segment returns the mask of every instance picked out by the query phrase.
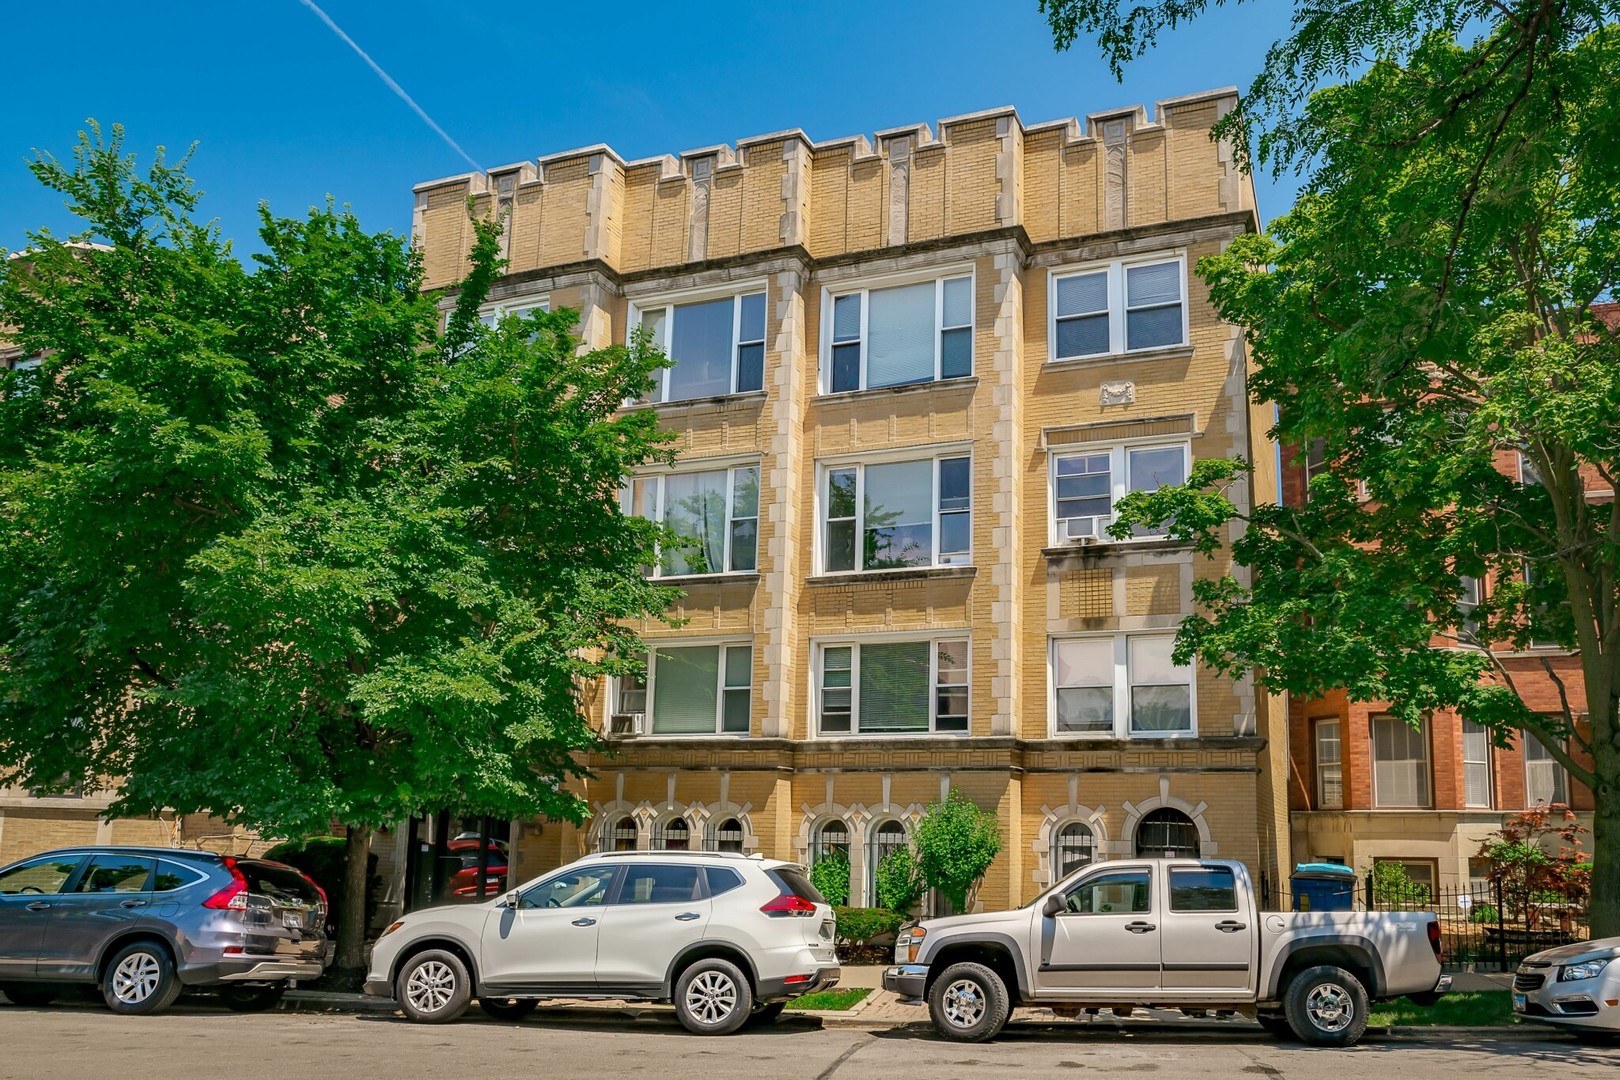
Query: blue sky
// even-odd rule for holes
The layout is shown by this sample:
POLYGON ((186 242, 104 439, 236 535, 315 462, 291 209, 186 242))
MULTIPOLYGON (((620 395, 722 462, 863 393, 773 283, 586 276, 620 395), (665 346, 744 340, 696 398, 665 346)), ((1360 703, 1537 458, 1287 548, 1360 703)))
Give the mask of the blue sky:
MULTIPOLYGON (((1250 81, 1273 39, 1286 31, 1290 5, 1272 1, 1216 10, 1171 36, 1116 83, 1088 41, 1057 55, 1034 0, 827 0, 814 4, 719 2, 495 5, 327 0, 322 7, 477 161, 486 168, 602 141, 629 159, 704 146, 795 126, 819 141, 1011 103, 1028 124, 1250 81)), ((278 214, 298 214, 330 195, 353 206, 368 229, 408 232, 414 183, 468 170, 468 166, 299 0, 176 0, 156 6, 113 0, 11 6, 4 18, 14 53, 0 116, 0 248, 17 249, 31 227, 72 228, 58 197, 38 186, 25 165, 35 147, 66 155, 86 117, 127 127, 127 145, 145 158, 158 143, 175 153, 199 141, 192 171, 207 195, 202 206, 246 252, 256 248, 256 205, 265 199, 278 214)), ((1287 210, 1296 184, 1258 178, 1261 211, 1267 220, 1287 210)))

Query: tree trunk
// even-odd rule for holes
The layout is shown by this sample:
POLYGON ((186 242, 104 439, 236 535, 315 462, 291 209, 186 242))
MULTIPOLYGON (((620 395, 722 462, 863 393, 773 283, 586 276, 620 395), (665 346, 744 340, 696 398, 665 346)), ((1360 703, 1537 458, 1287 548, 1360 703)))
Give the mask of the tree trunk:
POLYGON ((347 832, 345 873, 337 932, 336 951, 332 975, 339 982, 363 982, 366 966, 364 950, 366 923, 366 900, 371 828, 351 826, 347 832))
POLYGON ((1590 907, 1590 927, 1592 938, 1620 937, 1620 748, 1605 747, 1598 743, 1594 748, 1596 786, 1593 792, 1595 804, 1592 851, 1593 868, 1590 907))

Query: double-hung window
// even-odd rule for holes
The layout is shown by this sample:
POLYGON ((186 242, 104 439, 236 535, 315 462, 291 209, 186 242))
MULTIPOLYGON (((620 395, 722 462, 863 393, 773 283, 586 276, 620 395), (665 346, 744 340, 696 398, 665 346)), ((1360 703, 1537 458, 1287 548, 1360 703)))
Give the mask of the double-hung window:
POLYGON ((1374 804, 1379 808, 1427 808, 1430 804, 1430 778, 1427 727, 1415 728, 1394 717, 1374 717, 1371 721, 1373 749, 1374 804))
POLYGON ((494 329, 502 319, 510 317, 515 318, 524 318, 536 312, 549 312, 549 298, 536 298, 513 299, 484 305, 480 310, 478 320, 486 327, 494 329))
POLYGON ((965 275, 883 288, 860 289, 833 296, 823 379, 823 392, 838 393, 968 377, 973 374, 973 277, 965 275))
MULTIPOLYGON (((1179 485, 1186 481, 1190 467, 1190 446, 1186 443, 1089 448, 1068 452, 1056 452, 1051 455, 1051 482, 1053 506, 1053 544, 1063 544, 1086 538, 1106 538, 1106 529, 1114 520, 1114 506, 1131 491, 1151 492, 1164 485, 1179 485)), ((1138 526, 1132 530, 1135 536, 1164 535, 1166 528, 1150 529, 1138 526)))
POLYGON ((623 714, 649 714, 652 734, 746 734, 750 733, 753 646, 746 644, 658 646, 648 657, 646 675, 619 677, 614 711, 623 714))
POLYGON ((971 561, 971 458, 954 455, 903 461, 844 464, 824 467, 820 505, 823 573, 967 564, 971 561))
POLYGON ((1568 805, 1569 799, 1568 777, 1564 768, 1548 748, 1528 732, 1522 730, 1519 734, 1525 765, 1526 807, 1534 807, 1540 805, 1568 805))
POLYGON ((674 533, 677 541, 662 551, 653 576, 711 574, 757 570, 757 546, 760 466, 749 465, 712 470, 670 473, 632 478, 628 490, 628 513, 662 523, 674 533))
POLYGON ((921 640, 835 642, 821 645, 817 651, 817 730, 820 735, 863 735, 943 733, 966 734, 969 729, 969 643, 965 637, 921 640))
POLYGON ((1173 634, 1124 634, 1120 635, 1052 638, 1051 663, 1053 686, 1053 734, 1058 735, 1087 735, 1126 738, 1157 738, 1187 736, 1195 734, 1192 668, 1173 663, 1173 634))
POLYGON ((1052 360, 1064 360, 1177 346, 1187 343, 1185 265, 1180 257, 1126 262, 1122 261, 1052 275, 1049 302, 1052 313, 1050 335, 1052 360))
POLYGON ((657 372, 648 401, 670 402, 756 391, 764 387, 765 292, 688 303, 638 307, 640 324, 672 361, 672 365, 657 372))
POLYGON ((1489 730, 1482 725, 1471 721, 1462 721, 1462 741, 1465 787, 1465 806, 1471 808, 1490 808, 1492 804, 1491 759, 1491 740, 1489 730))
POLYGON ((1317 809, 1339 809, 1343 807, 1343 793, 1341 723, 1336 719, 1321 719, 1314 722, 1317 784, 1317 809))

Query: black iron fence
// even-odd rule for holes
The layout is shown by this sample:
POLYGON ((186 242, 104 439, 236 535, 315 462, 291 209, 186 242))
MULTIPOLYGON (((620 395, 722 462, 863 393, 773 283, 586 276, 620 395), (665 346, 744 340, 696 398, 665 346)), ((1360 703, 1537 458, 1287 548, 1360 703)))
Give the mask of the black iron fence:
POLYGON ((1457 887, 1436 887, 1416 882, 1393 888, 1377 883, 1370 874, 1349 881, 1349 895, 1325 905, 1322 890, 1299 883, 1278 885, 1262 877, 1262 901, 1267 911, 1350 910, 1362 912, 1422 911, 1434 913, 1441 929, 1445 969, 1452 971, 1511 971, 1529 954, 1590 937, 1585 894, 1544 889, 1524 890, 1494 882, 1477 882, 1457 887))

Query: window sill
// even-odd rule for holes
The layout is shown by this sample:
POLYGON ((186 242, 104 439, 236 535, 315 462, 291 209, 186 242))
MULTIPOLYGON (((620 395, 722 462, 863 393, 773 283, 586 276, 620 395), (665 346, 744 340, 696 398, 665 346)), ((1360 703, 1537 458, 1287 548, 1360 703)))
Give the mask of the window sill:
POLYGON ((1143 733, 1132 733, 1123 736, 1111 733, 1052 732, 1048 737, 1054 741, 1068 743, 1075 742, 1098 743, 1110 742, 1124 744, 1151 742, 1183 741, 1197 738, 1197 732, 1188 730, 1157 734, 1143 733))
POLYGON ((757 570, 708 574, 690 574, 657 576, 645 579, 654 584, 684 587, 706 584, 752 583, 759 581, 760 574, 757 570))
POLYGON ((1144 538, 1122 540, 1106 539, 1091 543, 1050 546, 1042 549, 1042 555, 1049 561, 1061 561, 1086 555, 1117 555, 1132 551, 1151 552, 1171 552, 1192 551, 1192 542, 1162 537, 1144 538))
POLYGON ((686 412, 737 411, 758 406, 766 400, 768 393, 764 389, 716 396, 684 399, 674 401, 635 403, 624 407, 621 411, 626 413, 640 410, 651 409, 662 415, 686 412))
POLYGON ((854 740, 879 741, 907 741, 931 739, 938 740, 966 740, 972 737, 970 732, 938 731, 893 732, 866 732, 816 733, 809 741, 817 743, 844 742, 854 740))
POLYGON ((897 395, 903 395, 954 392, 970 393, 976 389, 979 381, 977 375, 959 378, 934 380, 926 382, 912 383, 889 387, 871 388, 862 390, 819 393, 813 398, 814 403, 820 405, 830 405, 842 403, 850 403, 897 395))
POLYGON ((825 587, 900 581, 969 579, 976 577, 977 567, 971 564, 956 566, 939 566, 830 573, 806 577, 805 584, 809 587, 825 587))
POLYGON ((636 735, 603 735, 603 740, 609 745, 632 743, 687 742, 702 740, 719 740, 729 742, 744 742, 750 739, 750 733, 736 732, 695 732, 693 733, 651 733, 636 735))
POLYGON ((1146 349, 1134 352, 1096 354, 1078 357, 1048 359, 1043 366, 1059 370, 1156 361, 1161 360, 1190 358, 1196 350, 1192 345, 1179 345, 1153 349, 1146 349))

